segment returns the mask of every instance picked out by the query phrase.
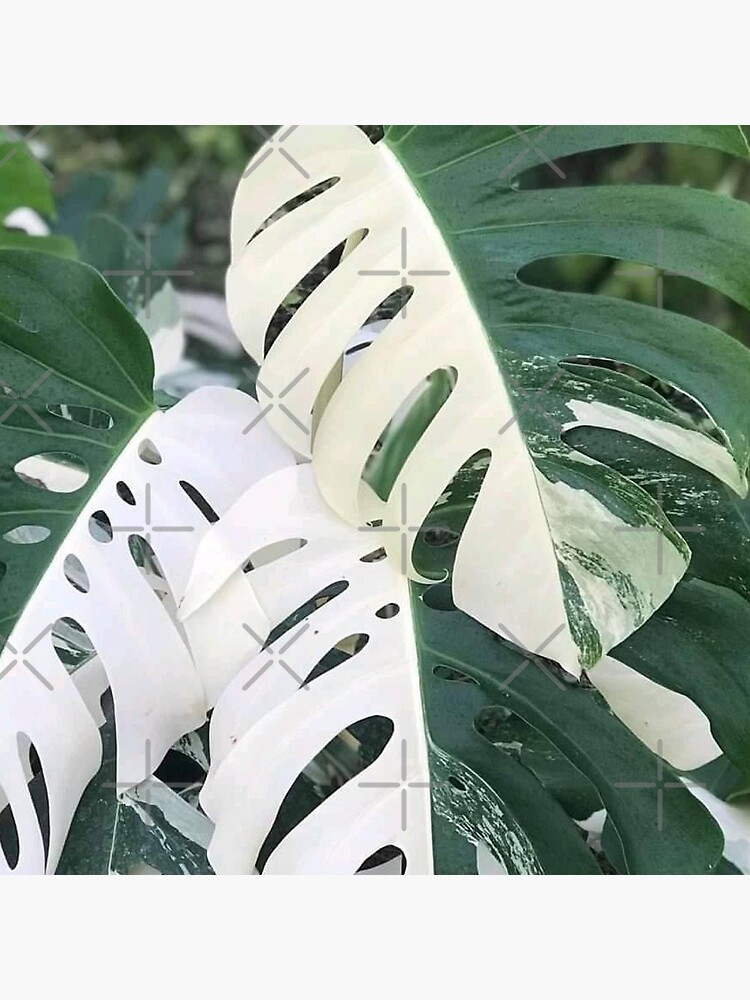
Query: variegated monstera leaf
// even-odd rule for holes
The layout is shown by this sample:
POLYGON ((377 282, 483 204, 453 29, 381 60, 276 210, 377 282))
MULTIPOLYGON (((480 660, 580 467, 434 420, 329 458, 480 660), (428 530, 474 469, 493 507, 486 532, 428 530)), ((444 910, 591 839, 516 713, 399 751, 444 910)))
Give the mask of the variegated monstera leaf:
MULTIPOLYGON (((599 874, 615 867, 622 873, 712 873, 719 870, 724 843, 719 827, 675 772, 621 722, 593 686, 575 681, 552 662, 529 657, 452 606, 449 584, 410 585, 378 544, 375 532, 345 525, 321 499, 310 465, 285 468, 254 484, 203 537, 179 614, 186 625, 207 606, 221 606, 240 567, 247 566, 244 627, 263 642, 219 697, 210 725, 210 770, 199 800, 214 825, 207 856, 219 874, 353 873, 368 865, 392 873, 599 874), (583 835, 600 823, 606 809, 602 841, 583 835)), ((619 663, 611 683, 626 722, 645 734, 664 733, 666 746, 658 751, 702 764, 716 755, 705 717, 695 704, 619 663)), ((729 858, 747 865, 748 808, 726 805, 703 791, 702 800, 732 828, 729 858)), ((228 607, 222 623, 227 635, 241 626, 236 611, 228 607)))
MULTIPOLYGON (((0 868, 20 872, 61 871, 290 872, 390 871, 524 873, 710 873, 750 869, 747 804, 719 802, 701 783, 733 795, 748 790, 750 679, 743 654, 750 641, 750 543, 746 494, 748 352, 716 329, 649 307, 535 288, 523 282, 525 265, 543 257, 586 252, 689 272, 747 306, 742 261, 750 232, 747 208, 726 198, 687 189, 518 190, 517 179, 541 130, 508 128, 394 128, 375 146, 355 128, 286 129, 251 162, 238 194, 228 300, 239 334, 262 366, 258 405, 234 390, 202 389, 163 414, 152 406, 153 361, 144 332, 91 269, 26 254, 0 254, 0 349, 9 410, 1 416, 4 646, 0 672, 0 868), (265 334, 271 314, 293 285, 333 247, 345 243, 344 257, 272 344, 265 334), (373 342, 356 332, 389 293, 409 288, 411 299, 373 342), (197 765, 189 785, 170 773, 171 753, 197 765), (201 725, 212 708, 209 747, 201 725)), ((732 128, 559 128, 543 135, 548 158, 639 140, 695 143, 745 156, 744 137, 732 128)))
MULTIPOLYGON (((745 306, 750 305, 747 258, 750 235, 750 208, 723 195, 681 187, 569 187, 549 173, 554 189, 522 190, 518 180, 539 158, 528 154, 542 137, 544 157, 555 162, 578 153, 638 142, 693 144, 747 158, 747 143, 739 127, 396 126, 375 145, 356 127, 302 127, 282 130, 251 162, 238 189, 233 216, 228 301, 235 328, 250 354, 263 364, 260 379, 272 426, 296 452, 312 458, 321 493, 335 511, 354 525, 382 521, 384 546, 398 562, 411 553, 419 528, 459 469, 480 452, 490 455, 457 551, 452 582, 456 604, 486 626, 556 660, 575 675, 633 634, 668 598, 689 567, 693 538, 666 516, 650 480, 629 472, 627 457, 633 439, 659 450, 667 462, 693 466, 697 480, 744 498, 750 441, 750 353, 731 337, 701 322, 630 302, 532 287, 522 269, 543 258, 585 253, 691 274, 745 306), (384 501, 365 485, 365 469, 376 442, 414 389, 438 369, 454 372, 453 389, 404 460, 384 501), (351 337, 379 304, 399 288, 413 291, 407 304, 337 387, 334 373, 351 337), (332 249, 346 242, 343 260, 301 306, 273 343, 266 342, 269 320, 290 289, 332 249), (582 428, 608 431, 603 455, 590 454, 582 428), (680 407, 643 383, 647 375, 653 384, 672 387, 691 405, 680 407), (277 211, 295 198, 300 204, 282 216, 277 211)), ((689 524, 699 522, 707 507, 688 479, 680 503, 689 524)))
MULTIPOLYGON (((175 742, 201 725, 218 694, 246 661, 246 635, 225 635, 211 608, 182 629, 175 624, 175 598, 186 586, 197 543, 210 524, 257 479, 291 461, 287 450, 261 425, 250 440, 243 432, 257 413, 257 405, 244 394, 221 388, 200 389, 165 413, 153 406, 153 358, 146 334, 101 278, 90 267, 31 252, 0 251, 0 362, 4 401, 0 421, 0 570, 0 630, 0 873, 54 872, 79 801, 101 765, 102 698, 114 706, 118 757, 106 793, 110 801, 151 776, 175 742)), ((79 845, 79 871, 99 870, 88 840, 79 845)))

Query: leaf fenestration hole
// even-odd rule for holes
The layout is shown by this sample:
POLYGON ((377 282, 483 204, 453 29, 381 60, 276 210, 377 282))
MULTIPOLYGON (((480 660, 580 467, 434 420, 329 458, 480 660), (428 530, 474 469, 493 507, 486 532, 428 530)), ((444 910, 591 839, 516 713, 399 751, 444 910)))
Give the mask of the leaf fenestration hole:
MULTIPOLYGON (((369 635, 362 633, 355 633, 340 640, 322 656, 304 678, 302 687, 306 687, 326 673, 359 654, 369 642, 369 635)), ((315 621, 314 615, 310 620, 314 628, 315 621)))
POLYGON ((320 734, 320 748, 294 782, 281 805, 273 826, 258 856, 257 867, 261 872, 272 852, 294 828, 325 800, 339 789, 356 778, 380 757, 393 736, 395 723, 389 717, 374 715, 355 722, 326 742, 324 730, 320 734), (302 790, 307 790, 307 795, 299 795, 302 790))
POLYGON ((44 526, 38 525, 20 525, 4 533, 3 539, 9 543, 22 545, 31 544, 37 544, 47 539, 50 535, 50 529, 44 526))
POLYGON ((162 461, 162 456, 155 444, 150 439, 146 438, 139 443, 138 450, 138 454, 141 460, 150 465, 159 465, 162 461))
POLYGON ((16 735, 18 752, 25 770, 32 775, 28 786, 30 794, 42 837, 44 848, 45 864, 49 853, 50 831, 50 819, 49 796, 43 769, 36 747, 26 733, 20 732, 16 735))
POLYGON ((141 535, 131 533, 128 537, 128 544, 130 555, 154 594, 160 602, 164 604, 171 613, 176 612, 176 605, 165 574, 157 555, 149 541, 141 535))
POLYGON ((18 831, 12 807, 8 802, 4 789, 0 785, 0 848, 10 869, 13 870, 17 866, 20 854, 20 845, 18 831))
POLYGON ((88 576, 82 563, 78 557, 74 554, 70 553, 65 558, 63 565, 63 569, 66 580, 78 591, 82 593, 88 593, 90 589, 90 584, 88 576))
POLYGON ((268 565, 308 545, 307 539, 301 538, 290 538, 274 542, 262 547, 251 555, 244 568, 246 572, 268 565))
POLYGON ((400 608, 398 604, 391 602, 378 609, 375 613, 377 618, 384 619, 388 619, 394 617, 399 614, 400 608))
POLYGON ((386 296, 373 310, 362 326, 366 326, 383 320, 389 321, 401 315, 407 316, 408 312, 407 305, 414 293, 414 285, 401 285, 386 296))
POLYGON ((48 404, 46 408, 49 413, 61 419, 95 430, 108 430, 113 426, 114 422, 112 415, 105 410, 78 405, 59 404, 48 404))
POLYGON ((282 205, 269 216, 264 221, 248 240, 248 245, 262 232, 291 212, 317 197, 336 185, 341 179, 337 176, 333 176, 312 186, 290 199, 282 205))
POLYGON ((394 415, 383 428, 375 440, 366 466, 365 477, 381 499, 386 499, 390 496, 399 475, 411 454, 455 389, 459 377, 456 367, 447 367, 434 370, 419 381, 403 399, 394 415))
POLYGON ((102 543, 112 542, 113 537, 113 531, 110 519, 106 513, 102 510, 98 510, 91 515, 89 519, 89 535, 96 541, 102 543))
POLYGON ((357 869, 357 873, 365 873, 375 875, 405 875, 407 866, 407 860, 403 851, 394 845, 387 845, 370 855, 357 869))
POLYGON ((360 556, 360 561, 366 563, 380 562, 387 557, 387 554, 385 548, 381 547, 361 557, 360 556))
POLYGON ((710 413, 699 399, 691 395, 674 383, 656 375, 638 366, 615 359, 585 355, 578 355, 562 358, 558 363, 559 367, 574 374, 590 378, 607 379, 607 373, 612 373, 609 378, 626 379, 637 385, 633 388, 663 402, 694 424, 696 429, 706 434, 726 447, 727 441, 725 436, 710 413))
MULTIPOLYGON (((264 343, 264 357, 267 356, 272 347, 294 314, 303 307, 306 301, 310 296, 338 266, 348 241, 343 241, 334 247, 311 268, 306 274, 302 275, 296 284, 287 294, 270 320, 264 343)), ((368 229, 353 232, 349 239, 361 242, 367 237, 368 229)))
POLYGON ((189 482, 180 479, 179 484, 182 489, 206 520, 211 524, 215 523, 219 520, 219 516, 211 505, 199 490, 189 482))
POLYGON ((20 480, 41 489, 57 493, 71 493, 81 489, 89 480, 89 471, 87 465, 79 456, 69 452, 45 452, 25 457, 15 464, 14 471, 20 480))
POLYGON ((66 616, 57 619, 53 625, 51 635, 54 651, 68 673, 72 674, 96 655, 96 650, 88 634, 78 621, 73 618, 66 616))
POLYGON ((132 506, 136 506, 136 500, 129 486, 123 481, 118 481, 116 485, 116 491, 119 497, 126 503, 132 506))

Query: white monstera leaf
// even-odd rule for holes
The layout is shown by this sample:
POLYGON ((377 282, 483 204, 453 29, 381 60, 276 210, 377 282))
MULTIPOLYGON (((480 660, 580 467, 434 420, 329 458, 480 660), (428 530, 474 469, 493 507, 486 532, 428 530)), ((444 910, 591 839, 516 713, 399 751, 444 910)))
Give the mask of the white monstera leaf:
MULTIPOLYGON (((354 873, 397 850, 407 873, 600 873, 599 860, 575 825, 604 806, 621 853, 622 871, 715 871, 724 843, 718 828, 676 775, 619 721, 593 688, 566 681, 552 662, 533 665, 524 654, 454 608, 448 585, 410 585, 381 549, 376 530, 345 525, 321 499, 310 464, 281 469, 251 486, 202 539, 178 616, 187 625, 207 606, 220 607, 242 565, 248 596, 240 618, 228 608, 222 619, 226 634, 248 632, 258 647, 218 698, 210 725, 210 768, 199 802, 215 826, 208 850, 209 861, 218 874, 354 873), (340 784, 322 801, 304 804, 300 783, 335 741, 376 720, 387 727, 376 749, 340 777, 340 784), (667 793, 652 779, 658 767, 669 776, 667 793)), ((619 664, 612 684, 634 677, 647 685, 655 707, 630 692, 625 722, 661 730, 662 715, 699 733, 692 764, 705 762, 704 718, 695 705, 619 664)), ((667 749, 684 753, 685 736, 667 749)))
MULTIPOLYGON (((517 179, 535 162, 528 149, 541 133, 541 126, 391 127, 377 145, 353 125, 283 128, 251 161, 239 186, 233 212, 228 307, 238 335, 252 357, 263 363, 260 378, 271 425, 296 452, 312 459, 319 488, 332 509, 354 526, 382 520, 384 546, 397 562, 412 553, 417 531, 459 469, 480 452, 491 458, 460 540, 452 580, 455 603, 487 627, 553 659, 576 676, 637 630, 667 600, 689 565, 692 544, 665 516, 653 491, 589 455, 579 440, 583 428, 615 432, 616 441, 637 439, 690 464, 744 497, 750 435, 746 390, 750 379, 750 355, 738 342, 706 324, 633 303, 535 288, 523 281, 522 268, 544 257, 586 252, 690 273, 747 306, 750 302, 744 262, 750 231, 749 207, 710 192, 666 187, 520 190, 517 179), (455 386, 407 456, 383 501, 366 485, 364 474, 374 446, 402 404, 431 372, 455 372, 455 386), (356 330, 391 293, 408 287, 414 294, 332 394, 330 379, 356 330), (292 288, 339 244, 347 244, 340 263, 303 303, 273 343, 266 337, 271 317, 292 288), (706 417, 701 423, 638 380, 638 373, 678 388, 706 417)), ((545 155, 552 159, 598 148, 643 141, 689 143, 747 157, 747 144, 739 127, 574 127, 544 129, 545 155)), ((420 575, 409 557, 412 578, 420 575)))
POLYGON ((215 387, 200 390, 164 413, 150 401, 154 365, 146 336, 98 275, 83 265, 57 261, 43 254, 0 254, 1 339, 6 405, 0 430, 0 453, 5 470, 0 507, 3 645, 0 662, 0 871, 24 874, 54 871, 80 797, 101 763, 101 698, 111 688, 117 733, 117 765, 111 796, 149 777, 174 742, 203 723, 214 700, 243 663, 247 651, 225 634, 210 605, 185 628, 176 625, 173 594, 179 595, 187 582, 196 546, 207 529, 252 483, 294 460, 266 426, 255 427, 252 439, 244 431, 257 415, 257 403, 239 392, 215 387), (27 782, 46 787, 43 808, 27 782))
MULTIPOLYGON (((351 128, 286 129, 252 161, 238 192, 228 307, 241 339, 261 367, 257 402, 230 388, 199 388, 165 413, 155 409, 153 348, 132 316, 90 269, 33 255, 0 253, 0 357, 9 411, 0 415, 0 623, 0 869, 10 874, 90 870, 201 873, 726 873, 747 870, 747 811, 739 797, 750 779, 750 678, 741 653, 750 642, 750 546, 746 500, 748 359, 746 350, 709 326, 641 307, 531 288, 518 279, 522 266, 543 256, 587 251, 649 263, 646 227, 663 225, 664 267, 700 267, 709 283, 747 305, 750 294, 738 262, 750 233, 745 207, 690 190, 519 191, 514 185, 535 127, 393 128, 377 146, 351 128), (344 257, 271 344, 265 330, 279 301, 330 249, 343 242, 344 257), (62 853, 67 833, 90 826, 92 797, 121 802, 101 860, 62 853), (407 308, 373 338, 357 332, 390 291, 413 288, 407 308), (163 768, 176 753, 201 775, 184 790, 163 768), (693 414, 638 381, 639 371, 678 388, 693 414), (687 507, 702 531, 678 533, 687 507), (284 216, 277 209, 302 195, 304 202, 284 216)), ((693 142, 744 155, 745 141, 736 129, 559 128, 548 150, 554 157, 634 140, 693 142)))
MULTIPOLYGON (((101 763, 101 698, 111 688, 117 732, 117 789, 123 790, 148 778, 173 744, 203 723, 214 700, 245 660, 241 635, 235 644, 209 606, 182 629, 175 627, 172 593, 179 593, 187 581, 195 549, 215 513, 219 516, 248 484, 285 464, 289 457, 271 435, 256 435, 251 450, 241 432, 253 415, 253 401, 231 390, 209 388, 195 392, 166 413, 157 412, 147 419, 86 503, 12 631, 0 658, 0 716, 5 722, 0 759, 0 782, 18 833, 19 853, 12 868, 20 874, 54 871, 78 801, 101 763), (88 637, 97 657, 72 667, 64 664, 54 632, 57 622, 72 622, 88 637), (49 814, 41 823, 27 788, 30 746, 34 746, 47 789, 49 814), (138 558, 140 542, 160 572, 150 580, 138 558)), ((0 868, 10 869, 7 859, 0 856, 0 868)))

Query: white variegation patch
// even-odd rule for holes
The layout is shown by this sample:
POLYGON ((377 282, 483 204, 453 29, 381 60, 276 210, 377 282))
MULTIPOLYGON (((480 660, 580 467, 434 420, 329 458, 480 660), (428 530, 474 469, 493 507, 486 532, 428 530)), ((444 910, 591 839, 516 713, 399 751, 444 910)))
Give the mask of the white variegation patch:
POLYGON ((633 525, 622 520, 588 492, 576 489, 563 482, 551 482, 538 472, 537 480, 551 534, 558 557, 576 583, 588 620, 597 623, 602 650, 608 651, 645 622, 662 601, 665 588, 670 592, 684 573, 689 561, 689 551, 684 543, 679 549, 663 532, 660 526, 649 524, 633 525))
POLYGON ((613 430, 639 438, 688 461, 714 475, 741 496, 746 496, 748 489, 747 475, 739 470, 730 451, 717 441, 700 432, 685 427, 676 422, 654 419, 597 401, 591 402, 571 400, 566 404, 577 418, 564 426, 565 431, 581 426, 598 427, 613 430))
POLYGON ((653 751, 661 756, 677 769, 688 771, 696 769, 717 758, 722 753, 711 733, 709 720, 700 708, 684 695, 665 688, 612 657, 606 656, 594 667, 588 671, 589 678, 603 695, 618 718, 653 751))

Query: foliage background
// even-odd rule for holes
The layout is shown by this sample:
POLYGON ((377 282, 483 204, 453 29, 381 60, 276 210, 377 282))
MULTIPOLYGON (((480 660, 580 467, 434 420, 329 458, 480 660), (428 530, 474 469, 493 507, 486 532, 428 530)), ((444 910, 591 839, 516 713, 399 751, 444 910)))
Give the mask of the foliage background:
MULTIPOLYGON (((86 259, 87 231, 102 212, 117 220, 143 246, 145 239, 153 240, 154 266, 184 272, 171 280, 177 290, 222 294, 229 257, 229 224, 234 188, 249 159, 262 141, 262 134, 252 126, 42 126, 30 144, 31 152, 50 168, 57 215, 48 221, 54 233, 70 237, 86 259)), ((695 186, 750 201, 750 166, 716 151, 688 147, 639 145, 583 154, 562 161, 563 178, 542 160, 522 177, 522 186, 546 188, 617 184, 671 184, 695 186)), ((598 257, 581 255, 537 262, 523 273, 531 282, 551 287, 610 295, 654 305, 663 292, 663 307, 707 321, 750 345, 750 328, 746 314, 722 295, 705 287, 696 276, 659 275, 657 270, 598 257)), ((324 797, 347 775, 362 768, 362 760, 352 764, 352 743, 338 739, 327 748, 315 763, 317 770, 292 801, 295 806, 324 797)), ((289 295, 274 322, 277 331, 338 259, 334 251, 289 295)), ((188 345, 188 354, 202 365, 206 374, 220 366, 234 367, 241 388, 253 392, 253 380, 245 375, 249 361, 243 356, 230 361, 218 358, 196 341, 188 345)), ((734 791, 736 775, 727 773, 724 759, 708 766, 701 778, 719 794, 734 791)), ((173 751, 156 776, 170 781, 172 767, 183 782, 185 762, 193 758, 173 751)), ((365 756, 379 740, 378 733, 356 733, 359 751, 365 756)), ((94 256, 104 253, 113 230, 105 229, 94 256)), ((102 844, 108 844, 112 820, 105 809, 102 844)), ((99 785, 87 793, 82 816, 99 791, 99 785)), ((32 126, 15 126, 19 135, 26 135, 32 126)), ((377 134, 377 126, 365 126, 372 138, 377 134)), ((529 165, 539 158, 530 152, 529 165)), ((603 856, 599 862, 608 872, 603 856)), ((77 866, 68 858, 71 871, 77 866)))
MULTIPOLYGON (((127 203, 140 181, 161 171, 167 187, 155 220, 158 226, 174 225, 175 215, 184 217, 184 240, 175 267, 193 272, 189 278, 175 279, 175 286, 222 293, 229 252, 229 221, 233 194, 240 174, 262 141, 262 134, 252 125, 139 126, 45 126, 37 132, 36 150, 54 170, 53 190, 62 210, 74 191, 79 191, 78 217, 88 209, 111 211, 127 203), (102 204, 94 196, 103 187, 102 177, 109 177, 110 189, 102 204)), ((651 184, 684 184, 718 191, 750 201, 750 167, 716 151, 671 145, 651 146, 641 145, 583 154, 564 161, 565 179, 559 177, 542 161, 524 177, 524 187, 546 187, 622 183, 651 184)), ((540 262, 529 276, 542 284, 624 297, 653 304, 657 293, 654 269, 623 268, 601 258, 580 257, 540 262)), ((689 277, 667 276, 663 283, 664 307, 706 320, 750 343, 750 331, 741 310, 689 277)), ((378 133, 377 126, 364 126, 370 135, 378 133)), ((31 126, 16 127, 24 134, 31 126)))

